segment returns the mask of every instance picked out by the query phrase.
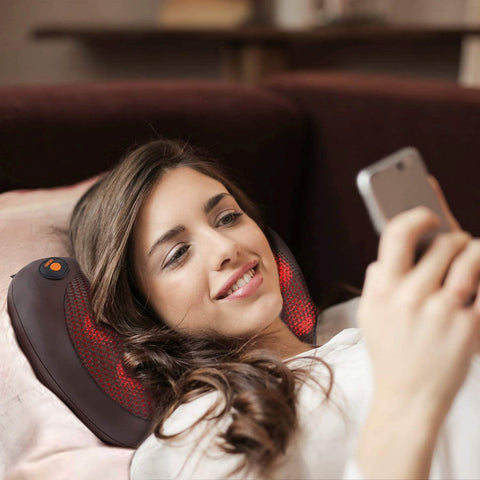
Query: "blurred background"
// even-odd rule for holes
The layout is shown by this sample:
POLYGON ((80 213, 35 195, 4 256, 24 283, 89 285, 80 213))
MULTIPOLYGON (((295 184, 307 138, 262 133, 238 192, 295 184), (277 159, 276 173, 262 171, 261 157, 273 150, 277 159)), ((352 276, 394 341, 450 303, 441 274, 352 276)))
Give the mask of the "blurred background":
POLYGON ((270 74, 290 70, 337 70, 384 73, 406 76, 433 78, 475 86, 480 84, 480 48, 478 39, 480 34, 480 0, 0 0, 0 84, 19 84, 181 78, 215 79, 252 85, 270 74))

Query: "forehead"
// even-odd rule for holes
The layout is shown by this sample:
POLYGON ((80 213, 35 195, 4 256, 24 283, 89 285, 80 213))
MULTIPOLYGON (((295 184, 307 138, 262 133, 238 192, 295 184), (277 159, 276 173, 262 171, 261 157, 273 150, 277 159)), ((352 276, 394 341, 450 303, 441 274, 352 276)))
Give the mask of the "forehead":
POLYGON ((148 209, 148 204, 161 204, 162 210, 171 211, 176 211, 179 203, 204 201, 209 198, 209 195, 223 192, 227 192, 225 186, 218 181, 193 169, 186 167, 179 167, 165 173, 156 184, 147 198, 144 204, 148 209))
POLYGON ((171 228, 173 223, 182 223, 189 213, 197 213, 203 206, 206 201, 213 196, 223 192, 227 192, 225 186, 215 179, 187 167, 180 167, 165 173, 154 186, 141 208, 136 223, 136 230, 147 233, 150 229, 171 228))

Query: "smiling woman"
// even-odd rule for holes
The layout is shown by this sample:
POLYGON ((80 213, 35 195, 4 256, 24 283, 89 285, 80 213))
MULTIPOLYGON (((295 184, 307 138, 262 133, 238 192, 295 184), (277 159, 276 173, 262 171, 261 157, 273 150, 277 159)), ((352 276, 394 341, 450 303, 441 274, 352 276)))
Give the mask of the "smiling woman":
POLYGON ((164 174, 147 197, 139 212, 133 234, 134 275, 143 294, 160 318, 172 328, 191 333, 215 332, 224 335, 249 335, 267 329, 271 323, 281 322, 279 316, 282 306, 278 275, 275 260, 267 239, 255 221, 243 212, 235 199, 219 181, 186 167, 179 167, 164 174))
POLYGON ((277 267, 257 209, 241 190, 228 180, 220 167, 185 145, 163 140, 149 143, 131 153, 82 197, 73 212, 71 224, 71 238, 76 258, 91 284, 93 310, 97 319, 110 325, 125 337, 127 364, 151 390, 156 409, 155 434, 164 437, 163 424, 177 407, 208 392, 219 391, 225 403, 221 417, 230 414, 232 409, 242 412, 224 434, 224 450, 243 455, 238 467, 265 471, 285 448, 296 424, 295 381, 306 374, 302 368, 288 368, 281 360, 311 349, 310 345, 299 340, 280 319, 282 304, 277 267))
POLYGON ((387 226, 380 241, 378 260, 369 267, 356 316, 363 329, 351 328, 343 330, 323 345, 313 346, 298 339, 281 320, 282 301, 277 266, 255 205, 210 161, 187 146, 159 139, 133 151, 86 192, 73 211, 70 234, 76 258, 91 284, 94 317, 116 329, 126 339, 125 363, 150 390, 154 405, 153 432, 137 450, 130 469, 133 480, 165 478, 320 478, 361 477, 360 470, 368 478, 428 478, 430 471, 435 478, 479 478, 480 468, 477 452, 480 447, 480 363, 476 357, 480 327, 480 241, 459 230, 438 235, 420 261, 415 262, 415 246, 422 235, 438 226, 438 217, 421 206, 396 216, 387 226))

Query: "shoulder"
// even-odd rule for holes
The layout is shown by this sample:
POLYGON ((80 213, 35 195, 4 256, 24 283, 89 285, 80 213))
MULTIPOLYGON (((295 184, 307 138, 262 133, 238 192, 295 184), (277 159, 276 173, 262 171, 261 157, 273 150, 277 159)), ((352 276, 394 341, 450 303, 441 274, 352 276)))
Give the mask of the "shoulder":
POLYGON ((200 419, 205 414, 211 410, 212 415, 219 412, 223 404, 222 398, 218 392, 212 392, 196 398, 188 403, 183 404, 176 409, 166 421, 164 425, 164 433, 169 435, 176 434, 188 428, 200 419))
POLYGON ((140 446, 135 453, 131 464, 130 475, 132 480, 187 478, 224 478, 237 466, 238 458, 224 453, 219 444, 219 434, 227 428, 229 420, 229 416, 218 421, 214 419, 200 421, 194 428, 188 428, 199 420, 203 415, 211 410, 210 418, 214 416, 222 406, 221 397, 214 392, 202 396, 177 408, 165 423, 164 434, 175 434, 184 432, 173 439, 167 440, 158 439, 154 434, 150 435, 140 446))
POLYGON ((360 328, 345 328, 333 336, 330 340, 313 350, 295 358, 290 364, 293 367, 307 368, 311 374, 299 388, 299 416, 310 416, 314 410, 320 415, 332 409, 342 411, 344 417, 362 416, 367 405, 373 388, 373 380, 369 356, 360 328), (325 395, 328 391, 329 401, 325 402, 325 395), (319 394, 319 388, 323 395, 319 394))

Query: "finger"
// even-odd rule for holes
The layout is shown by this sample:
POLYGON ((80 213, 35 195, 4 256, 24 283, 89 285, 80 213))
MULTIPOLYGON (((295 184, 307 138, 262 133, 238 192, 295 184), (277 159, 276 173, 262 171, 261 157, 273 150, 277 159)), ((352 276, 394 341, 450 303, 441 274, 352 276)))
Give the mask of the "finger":
POLYGON ((447 221, 452 230, 456 231, 457 230, 462 230, 458 222, 452 212, 447 202, 439 183, 436 178, 429 174, 428 180, 434 191, 438 201, 444 214, 447 221))
POLYGON ((376 298, 383 295, 388 294, 392 286, 389 278, 385 275, 379 262, 374 262, 369 264, 366 270, 365 279, 364 284, 362 290, 362 295, 372 296, 376 298))
POLYGON ((460 231, 447 233, 436 236, 429 248, 412 271, 409 277, 408 283, 413 292, 414 291, 417 298, 423 298, 432 293, 440 289, 449 269, 457 256, 465 249, 471 237, 466 232, 460 231))
POLYGON ((471 299, 474 294, 478 291, 480 276, 480 239, 470 240, 462 253, 454 261, 445 279, 444 288, 456 297, 464 304, 471 299))
POLYGON ((416 246, 420 238, 427 232, 440 226, 440 218, 424 206, 420 206, 401 213, 393 218, 386 226, 381 236, 379 245, 378 260, 392 277, 398 277, 402 276, 412 268, 414 264, 416 246))

